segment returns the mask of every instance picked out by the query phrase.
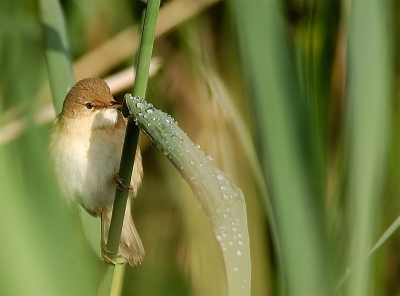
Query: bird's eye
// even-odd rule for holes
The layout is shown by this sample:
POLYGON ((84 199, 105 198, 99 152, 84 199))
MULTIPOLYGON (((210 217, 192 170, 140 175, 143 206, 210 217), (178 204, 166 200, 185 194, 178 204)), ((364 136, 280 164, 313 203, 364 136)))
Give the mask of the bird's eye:
POLYGON ((89 102, 84 105, 88 108, 86 109, 91 109, 95 106, 91 103, 89 102))

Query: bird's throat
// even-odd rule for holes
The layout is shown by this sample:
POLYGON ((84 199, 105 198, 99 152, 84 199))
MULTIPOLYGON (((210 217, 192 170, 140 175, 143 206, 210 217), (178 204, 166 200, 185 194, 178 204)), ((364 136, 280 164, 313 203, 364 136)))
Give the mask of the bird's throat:
POLYGON ((92 117, 91 116, 92 122, 92 129, 101 129, 113 127, 117 123, 118 119, 118 111, 115 109, 103 109, 105 110, 100 110, 94 113, 92 117))

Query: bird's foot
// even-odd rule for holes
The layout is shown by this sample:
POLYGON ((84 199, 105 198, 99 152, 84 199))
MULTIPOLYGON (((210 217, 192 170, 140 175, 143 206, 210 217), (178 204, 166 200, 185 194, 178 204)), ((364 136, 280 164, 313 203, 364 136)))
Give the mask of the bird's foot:
POLYGON ((124 184, 125 180, 124 180, 120 177, 118 172, 116 172, 114 176, 115 178, 116 186, 119 191, 122 191, 123 189, 128 190, 133 190, 133 188, 124 184))
POLYGON ((107 247, 103 240, 101 243, 101 256, 104 261, 112 265, 121 265, 125 263, 118 262, 115 260, 114 260, 110 257, 116 258, 120 258, 121 257, 119 253, 117 252, 111 252, 107 247), (111 254, 111 257, 110 256, 111 254))

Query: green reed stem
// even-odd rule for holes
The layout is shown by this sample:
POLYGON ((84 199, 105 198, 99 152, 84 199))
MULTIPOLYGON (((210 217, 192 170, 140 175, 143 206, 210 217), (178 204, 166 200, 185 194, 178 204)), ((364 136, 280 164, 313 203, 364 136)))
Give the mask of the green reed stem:
MULTIPOLYGON (((143 22, 141 41, 139 48, 137 63, 137 72, 133 89, 133 93, 138 96, 145 97, 147 85, 150 61, 151 59, 159 8, 160 4, 160 0, 148 0, 147 6, 143 22)), ((120 177, 128 183, 131 178, 135 158, 135 154, 139 136, 139 130, 136 126, 132 117, 129 117, 119 172, 120 177)), ((116 253, 118 249, 123 221, 128 195, 128 190, 118 191, 117 189, 115 197, 112 216, 107 244, 107 246, 111 253, 116 253)), ((127 116, 126 108, 126 102, 124 102, 123 111, 124 115, 127 116)))

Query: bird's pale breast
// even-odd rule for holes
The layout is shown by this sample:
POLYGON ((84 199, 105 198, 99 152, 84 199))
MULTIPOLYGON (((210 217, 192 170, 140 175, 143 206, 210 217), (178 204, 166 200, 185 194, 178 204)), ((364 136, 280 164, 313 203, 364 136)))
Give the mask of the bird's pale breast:
POLYGON ((116 110, 106 110, 109 111, 115 111, 102 114, 97 114, 93 117, 78 120, 74 119, 64 119, 62 123, 56 121, 50 144, 51 152, 55 165, 55 171, 61 187, 66 198, 70 201, 76 200, 89 211, 97 212, 103 208, 112 205, 115 193, 115 186, 114 175, 118 171, 120 161, 125 130, 124 126, 116 125, 118 114, 116 110))

